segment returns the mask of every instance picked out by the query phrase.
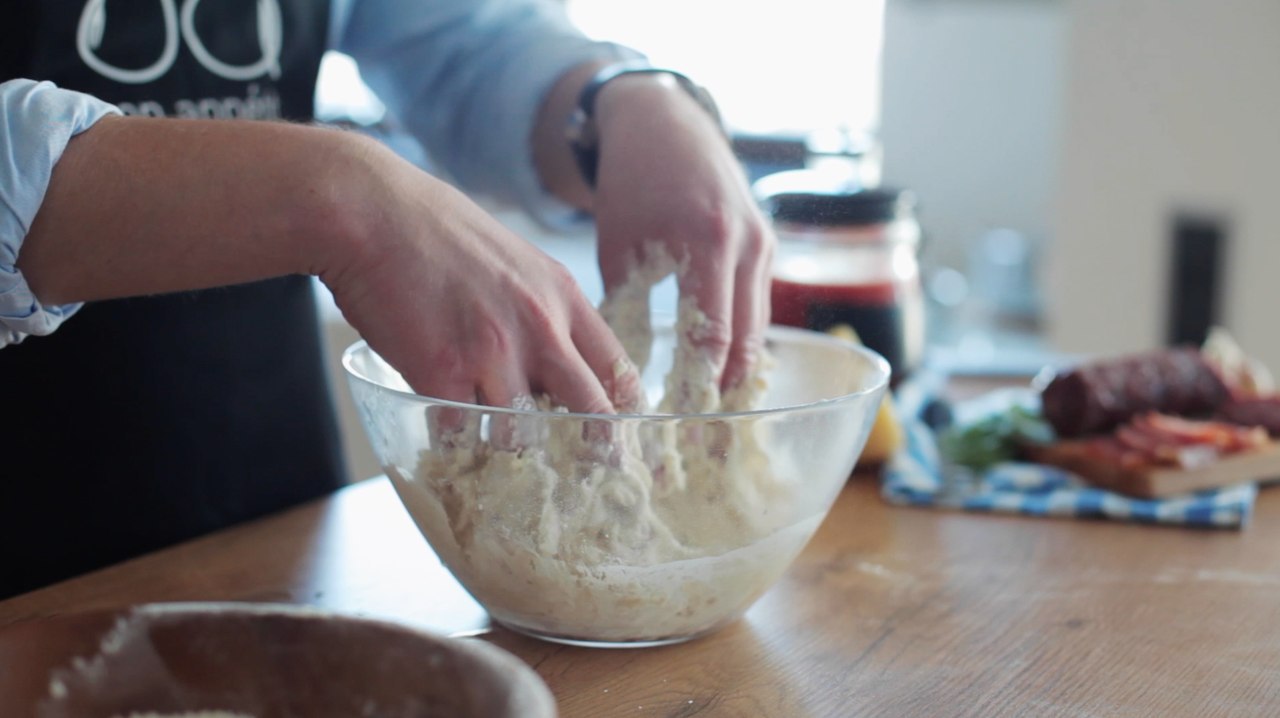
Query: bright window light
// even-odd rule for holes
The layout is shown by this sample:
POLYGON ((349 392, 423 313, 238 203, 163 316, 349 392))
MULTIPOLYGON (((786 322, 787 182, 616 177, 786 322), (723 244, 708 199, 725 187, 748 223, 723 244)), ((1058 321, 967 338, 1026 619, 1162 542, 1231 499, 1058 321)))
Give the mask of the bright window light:
POLYGON ((315 99, 315 112, 317 119, 324 121, 349 120, 364 125, 374 124, 382 118, 386 111, 385 106, 361 80, 357 64, 350 56, 334 51, 324 53, 319 71, 315 99))
POLYGON ((571 18, 590 36, 616 41, 644 52, 656 64, 682 70, 712 90, 730 126, 749 133, 801 132, 834 128, 859 133, 872 131, 878 126, 884 0, 797 0, 751 3, 740 0, 646 0, 642 2, 611 0, 567 0, 571 18))

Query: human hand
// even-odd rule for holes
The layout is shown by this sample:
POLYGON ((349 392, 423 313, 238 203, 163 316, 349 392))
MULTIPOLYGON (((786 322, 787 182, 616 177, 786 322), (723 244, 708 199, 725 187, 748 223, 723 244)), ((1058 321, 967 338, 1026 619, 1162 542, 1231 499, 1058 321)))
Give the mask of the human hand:
POLYGON ((543 393, 572 410, 594 413, 635 406, 640 386, 620 344, 562 266, 508 230, 456 190, 413 167, 378 142, 358 134, 292 124, 107 117, 68 143, 22 250, 21 269, 44 304, 63 304, 237 284, 290 274, 316 274, 328 285, 347 319, 418 393, 450 400, 511 406, 517 399, 543 393))
POLYGON ((458 191, 378 148, 370 148, 372 171, 361 179, 371 221, 355 223, 373 228, 331 267, 320 273, 346 317, 377 352, 398 369, 416 392, 435 398, 510 407, 542 392, 573 412, 612 413, 616 407, 633 407, 638 400, 639 380, 618 341, 563 266, 511 232, 458 191))
POLYGON ((715 123, 693 99, 662 74, 619 78, 604 87, 597 100, 597 115, 602 139, 597 185, 592 208, 597 223, 601 272, 607 295, 624 284, 630 271, 644 259, 646 245, 655 242, 684 266, 678 280, 681 297, 692 297, 709 322, 689 339, 704 350, 721 377, 721 389, 731 389, 747 376, 762 346, 764 330, 769 322, 769 284, 774 237, 751 196, 742 169, 715 123))

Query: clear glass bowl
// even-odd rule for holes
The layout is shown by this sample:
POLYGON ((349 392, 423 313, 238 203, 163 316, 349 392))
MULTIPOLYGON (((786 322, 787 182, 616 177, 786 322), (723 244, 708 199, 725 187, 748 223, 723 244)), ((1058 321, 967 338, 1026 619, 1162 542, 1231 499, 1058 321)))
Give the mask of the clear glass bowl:
MULTIPOLYGON (((413 394, 401 376, 361 341, 344 352, 343 363, 365 430, 379 459, 409 513, 446 566, 496 621, 521 632, 554 641, 599 646, 670 644, 708 633, 737 618, 782 575, 816 530, 849 475, 870 431, 890 374, 886 360, 869 350, 815 332, 772 326, 766 336, 772 359, 759 409, 750 412, 688 415, 595 415, 503 409, 437 400, 413 394)), ((641 379, 655 407, 672 362, 675 335, 670 325, 656 328, 652 356, 641 379)))

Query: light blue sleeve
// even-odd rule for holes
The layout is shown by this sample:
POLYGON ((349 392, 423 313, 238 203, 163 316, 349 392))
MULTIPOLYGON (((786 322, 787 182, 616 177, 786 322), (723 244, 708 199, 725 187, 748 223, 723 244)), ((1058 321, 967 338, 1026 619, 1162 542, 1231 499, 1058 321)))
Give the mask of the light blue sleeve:
POLYGON ((571 67, 593 60, 641 60, 641 54, 622 46, 590 40, 570 23, 560 2, 549 0, 339 0, 335 5, 334 45, 357 60, 364 79, 397 118, 424 144, 432 161, 452 181, 469 192, 519 206, 549 225, 559 225, 571 209, 544 190, 535 172, 530 141, 538 107, 557 79, 571 67))
POLYGON ((19 79, 0 83, 0 348, 19 342, 27 335, 46 335, 54 331, 61 322, 80 308, 80 304, 44 306, 34 296, 16 265, 20 248, 43 201, 53 169, 71 138, 87 129, 104 116, 119 113, 118 109, 89 95, 57 88, 53 83, 19 79))

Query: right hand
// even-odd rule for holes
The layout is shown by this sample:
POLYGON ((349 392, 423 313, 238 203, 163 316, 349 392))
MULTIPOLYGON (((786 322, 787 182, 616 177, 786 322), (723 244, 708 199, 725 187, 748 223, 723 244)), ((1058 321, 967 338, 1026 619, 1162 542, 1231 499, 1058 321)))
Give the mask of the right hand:
POLYGON ((620 343, 564 266, 504 227, 456 189, 379 149, 369 150, 375 171, 355 181, 364 183, 369 232, 363 232, 319 274, 332 291, 345 317, 380 355, 401 373, 416 393, 442 399, 510 408, 521 398, 546 393, 556 403, 576 412, 606 413, 638 403, 639 380, 620 343))
POLYGON ((681 300, 689 296, 706 318, 685 340, 711 361, 722 390, 729 390, 751 376, 764 345, 764 334, 770 319, 769 292, 774 235, 753 199, 742 168, 716 123, 684 90, 662 74, 619 79, 602 90, 598 106, 602 137, 610 138, 601 149, 598 184, 593 207, 598 227, 600 268, 607 294, 615 294, 642 262, 654 243, 684 267, 678 277, 681 300))

